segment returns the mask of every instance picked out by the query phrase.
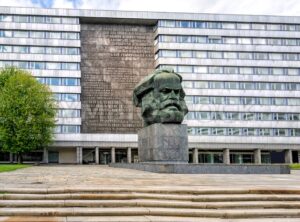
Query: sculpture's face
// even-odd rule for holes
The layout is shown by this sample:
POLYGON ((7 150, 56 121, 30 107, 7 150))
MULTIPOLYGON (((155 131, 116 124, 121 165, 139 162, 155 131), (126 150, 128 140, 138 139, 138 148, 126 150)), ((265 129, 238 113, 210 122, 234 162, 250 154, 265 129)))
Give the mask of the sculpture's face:
POLYGON ((142 115, 144 119, 146 126, 155 123, 182 123, 184 116, 188 111, 184 99, 184 93, 181 84, 180 79, 177 75, 170 73, 162 73, 156 76, 155 75, 153 86, 155 88, 142 98, 142 115))

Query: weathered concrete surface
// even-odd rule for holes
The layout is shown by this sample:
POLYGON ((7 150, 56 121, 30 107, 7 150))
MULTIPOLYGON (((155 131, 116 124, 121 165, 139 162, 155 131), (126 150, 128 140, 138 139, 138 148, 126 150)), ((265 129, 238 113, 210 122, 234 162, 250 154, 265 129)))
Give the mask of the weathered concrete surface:
POLYGON ((140 110, 134 107, 132 100, 132 93, 135 85, 144 77, 154 70, 154 51, 153 47, 154 35, 152 26, 132 25, 96 24, 81 24, 81 67, 82 77, 81 81, 82 89, 82 133, 136 133, 142 126, 142 120, 140 117, 140 110))
POLYGON ((112 167, 117 167, 131 169, 140 170, 158 173, 163 173, 186 174, 290 174, 290 169, 288 165, 255 165, 251 164, 247 165, 238 165, 230 164, 232 165, 216 164, 180 164, 148 163, 135 163, 131 164, 119 163, 115 163, 108 165, 112 167))
POLYGON ((59 189, 79 187, 84 188, 125 188, 129 187, 140 188, 153 188, 170 190, 177 188, 191 190, 216 189, 233 189, 248 188, 254 189, 258 188, 279 189, 300 189, 300 171, 294 171, 289 175, 254 175, 229 174, 225 176, 220 174, 160 174, 142 171, 127 169, 115 168, 111 168, 107 166, 97 165, 82 166, 76 165, 47 165, 43 166, 36 166, 11 172, 0 173, 0 188, 28 188, 36 190, 39 188, 52 188, 59 189))
POLYGON ((177 163, 175 162, 188 163, 188 146, 187 125, 181 124, 153 124, 138 131, 138 139, 139 161, 142 162, 170 162, 177 163))

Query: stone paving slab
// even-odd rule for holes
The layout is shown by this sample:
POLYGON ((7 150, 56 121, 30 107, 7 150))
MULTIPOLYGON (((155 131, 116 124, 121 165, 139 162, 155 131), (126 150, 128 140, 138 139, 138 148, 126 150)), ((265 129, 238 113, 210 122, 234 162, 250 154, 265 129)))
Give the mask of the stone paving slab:
POLYGON ((213 174, 160 174, 129 169, 111 168, 107 166, 95 165, 45 165, 43 166, 35 166, 10 172, 0 173, 0 189, 15 188, 42 189, 75 189, 73 188, 84 189, 93 187, 95 188, 99 187, 109 189, 113 188, 118 189, 135 188, 168 189, 181 189, 194 190, 208 189, 212 190, 223 189, 230 189, 228 190, 238 189, 300 189, 300 171, 292 171, 290 175, 251 175, 229 174, 225 175, 213 174))

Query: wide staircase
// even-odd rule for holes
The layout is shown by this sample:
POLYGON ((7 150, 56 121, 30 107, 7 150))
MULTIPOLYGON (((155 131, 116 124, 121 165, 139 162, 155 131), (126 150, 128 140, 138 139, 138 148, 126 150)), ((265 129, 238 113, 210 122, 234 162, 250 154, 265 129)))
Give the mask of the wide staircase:
POLYGON ((185 188, 176 189, 162 188, 85 188, 55 189, 4 189, 0 190, 0 221, 12 222, 13 221, 23 222, 48 221, 78 222, 101 221, 166 221, 173 222, 180 221, 184 222, 195 221, 240 221, 290 221, 288 222, 300 221, 300 190, 281 190, 253 189, 209 190, 185 188))

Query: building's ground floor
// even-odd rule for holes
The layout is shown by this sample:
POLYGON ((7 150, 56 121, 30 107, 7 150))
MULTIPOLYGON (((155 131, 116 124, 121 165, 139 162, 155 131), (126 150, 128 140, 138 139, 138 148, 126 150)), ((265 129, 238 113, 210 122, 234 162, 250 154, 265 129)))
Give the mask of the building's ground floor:
MULTIPOLYGON (((138 162, 138 149, 129 147, 53 147, 52 147, 37 151, 23 154, 23 162, 34 162, 60 164, 98 164, 121 163, 129 163, 138 162)), ((231 164, 257 164, 296 163, 300 163, 300 150, 285 149, 267 150, 256 149, 252 150, 234 149, 216 149, 206 150, 198 148, 189 149, 189 163, 205 163, 216 164, 220 163, 231 164)), ((18 161, 16 155, 9 153, 0 152, 0 163, 14 162, 18 161)))

